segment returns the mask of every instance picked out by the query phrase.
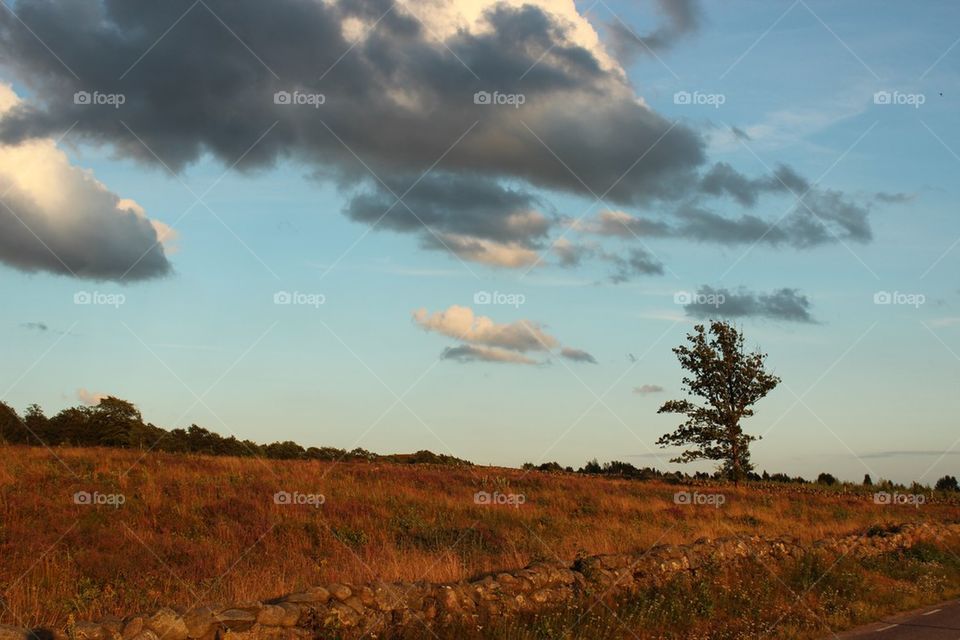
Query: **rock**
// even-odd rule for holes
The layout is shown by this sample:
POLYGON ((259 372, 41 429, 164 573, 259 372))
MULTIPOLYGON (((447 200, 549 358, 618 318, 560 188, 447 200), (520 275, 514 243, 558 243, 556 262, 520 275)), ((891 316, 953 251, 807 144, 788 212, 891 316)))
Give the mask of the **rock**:
POLYGON ((330 592, 323 587, 317 586, 309 589, 305 592, 290 594, 284 599, 288 602, 295 603, 326 603, 330 597, 330 592))
POLYGON ((263 607, 257 616, 257 623, 261 625, 281 627, 292 627, 296 625, 299 619, 301 612, 299 607, 295 604, 286 602, 275 605, 267 605, 263 607))
POLYGON ((123 640, 130 640, 138 635, 144 629, 144 617, 136 616, 127 620, 122 631, 122 636, 123 640))
POLYGON ((228 630, 237 631, 245 631, 251 628, 256 622, 256 615, 248 611, 241 609, 228 609, 215 614, 215 620, 225 626, 228 630))
POLYGON ((100 624, 84 621, 75 623, 73 630, 73 637, 77 640, 106 640, 104 630, 100 624))
POLYGON ((346 599, 344 603, 355 611, 360 615, 362 615, 365 613, 365 609, 363 603, 358 597, 354 596, 346 599))
POLYGON ((376 604, 375 592, 369 587, 365 586, 360 588, 356 595, 365 606, 370 607, 376 604))
POLYGON ((356 626, 359 621, 359 617, 356 611, 352 608, 340 602, 334 602, 330 607, 330 609, 327 620, 329 626, 344 628, 348 628, 356 626))
POLYGON ((159 636, 151 630, 145 628, 139 633, 133 637, 133 640, 159 640, 159 636))
POLYGON ((444 586, 437 592, 438 599, 444 609, 451 610, 455 610, 459 609, 459 599, 456 592, 449 586, 444 586))
POLYGON ((550 592, 547 590, 541 589, 530 594, 530 599, 538 604, 542 604, 547 603, 550 599, 550 592))
POLYGON ((328 589, 330 594, 339 601, 343 602, 352 596, 352 590, 345 585, 337 583, 329 585, 328 589))
POLYGON ((217 623, 214 611, 209 607, 200 607, 187 612, 183 616, 183 620, 188 632, 188 637, 192 639, 197 639, 205 637, 217 623))
POLYGON ((176 612, 169 608, 162 608, 152 615, 146 622, 147 627, 157 633, 161 640, 186 640, 188 636, 188 628, 183 619, 176 612))

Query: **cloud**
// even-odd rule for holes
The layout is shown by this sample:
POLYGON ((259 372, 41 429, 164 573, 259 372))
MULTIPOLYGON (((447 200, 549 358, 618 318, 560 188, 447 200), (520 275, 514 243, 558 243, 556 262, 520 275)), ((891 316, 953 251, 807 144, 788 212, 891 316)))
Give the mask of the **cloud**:
POLYGON ((657 0, 657 9, 664 19, 665 23, 648 34, 641 36, 621 20, 617 19, 610 22, 608 28, 612 46, 620 59, 628 60, 640 55, 652 55, 670 48, 682 37, 697 30, 702 19, 700 6, 697 0, 657 0))
POLYGON ((584 233, 625 238, 667 237, 676 233, 666 222, 635 216, 620 210, 603 210, 596 217, 578 224, 575 228, 584 233))
POLYGON ((560 357, 583 362, 597 362, 588 352, 567 347, 562 347, 557 339, 545 331, 540 323, 522 319, 511 323, 498 323, 488 317, 476 315, 469 307, 452 305, 447 310, 430 313, 425 309, 416 310, 413 314, 414 323, 426 331, 450 337, 464 344, 444 349, 440 358, 465 362, 495 362, 521 364, 547 364, 547 358, 536 359, 526 354, 539 354, 545 357, 558 348, 560 357))
MULTIPOLYGON (((706 144, 699 132, 655 112, 637 97, 620 65, 607 54, 590 22, 569 2, 559 0, 451 2, 405 2, 393 7, 384 0, 331 0, 327 2, 214 0, 195 5, 188 0, 105 2, 60 7, 41 0, 19 0, 16 8, 33 33, 9 12, 0 13, 0 52, 10 72, 36 96, 0 122, 0 139, 12 144, 57 135, 71 126, 75 139, 108 146, 119 155, 153 166, 161 162, 178 171, 208 154, 241 171, 270 167, 282 159, 306 164, 318 179, 331 180, 352 195, 345 213, 370 225, 402 194, 413 213, 400 203, 377 225, 393 231, 423 234, 418 215, 464 259, 502 266, 527 266, 549 226, 530 189, 554 190, 589 196, 603 192, 611 202, 634 205, 677 197, 695 181, 706 144), (522 108, 474 103, 474 94, 482 91, 524 95, 522 108), (324 95, 323 105, 275 104, 276 92, 324 95), (125 97, 122 106, 74 103, 76 92, 125 97), (55 42, 71 68, 67 69, 39 41, 55 42)), ((672 21, 679 15, 669 2, 662 7, 672 21)), ((429 247, 443 246, 432 234, 424 242, 429 247)))
POLYGON ((563 267, 574 267, 579 266, 584 258, 594 254, 593 248, 583 244, 576 244, 563 237, 559 237, 552 246, 552 250, 558 259, 558 263, 563 267))
POLYGON ((806 323, 816 322, 810 314, 811 304, 806 296, 801 294, 797 289, 782 288, 769 293, 755 293, 742 288, 734 291, 724 288, 715 288, 704 286, 699 288, 692 302, 684 306, 687 315, 702 319, 722 317, 731 318, 754 317, 806 323))
POLYGON ((878 459, 904 457, 940 457, 950 455, 960 455, 960 451, 955 451, 947 450, 943 451, 931 450, 904 450, 900 451, 883 451, 857 455, 857 459, 878 459))
POLYGON ((561 357, 572 361, 586 363, 597 364, 597 360, 589 353, 583 350, 567 347, 563 347, 560 352, 561 357))
POLYGON ((466 342, 486 346, 503 348, 523 352, 533 351, 538 352, 547 351, 557 346, 558 342, 554 337, 547 334, 539 324, 525 320, 504 324, 498 324, 488 317, 475 315, 469 307, 454 305, 445 310, 429 314, 424 308, 414 312, 414 321, 425 330, 442 334, 466 342))
POLYGON ((663 271, 663 264, 647 250, 642 248, 633 248, 628 252, 626 257, 608 254, 605 258, 615 265, 616 271, 609 277, 612 283, 621 283, 627 281, 638 275, 661 275, 663 271))
POLYGON ((879 202, 891 204, 900 204, 912 201, 916 198, 916 194, 912 193, 905 193, 899 192, 895 193, 877 192, 873 198, 879 202))
POLYGON ((674 208, 668 216, 656 219, 619 210, 604 210, 591 219, 575 224, 573 228, 585 234, 626 239, 677 238, 721 245, 765 244, 772 246, 788 245, 800 249, 847 241, 865 243, 872 239, 868 207, 855 202, 840 191, 814 188, 790 167, 781 166, 768 176, 750 179, 724 163, 718 163, 699 180, 698 193, 716 197, 729 197, 743 207, 753 208, 764 194, 788 195, 799 201, 779 219, 770 220, 750 213, 723 215, 705 206, 700 198, 694 197, 674 208))
POLYGON ((456 360, 462 362, 468 362, 479 361, 533 365, 539 362, 514 351, 493 347, 487 347, 471 345, 459 345, 458 347, 446 347, 441 355, 441 359, 456 360))
POLYGON ((479 177, 448 174, 429 174, 405 190, 403 186, 412 179, 392 177, 387 184, 376 184, 373 189, 354 196, 346 207, 346 214, 354 220, 396 231, 421 235, 425 247, 450 250, 463 259, 496 266, 513 267, 525 266, 537 260, 536 250, 549 231, 552 221, 538 209, 539 199, 528 191, 503 187, 497 181, 479 177))
POLYGON ((76 395, 77 399, 86 406, 96 406, 100 404, 100 401, 108 397, 109 395, 90 392, 84 388, 77 389, 76 395))
POLYGON ((517 268, 534 265, 538 260, 538 253, 518 243, 502 243, 485 239, 453 234, 433 234, 423 236, 422 245, 429 249, 449 251, 463 260, 476 262, 496 267, 517 268))
POLYGON ((654 384, 646 384, 633 388, 633 393, 637 394, 642 395, 654 394, 663 392, 665 390, 662 386, 654 384))
POLYGON ((30 330, 35 330, 39 331, 44 332, 48 331, 49 327, 45 322, 27 322, 20 325, 23 328, 30 330))
MULTIPOLYGON (((423 248, 452 252, 459 259, 501 268, 529 268, 549 246, 562 266, 574 266, 589 255, 615 263, 614 281, 664 270, 647 252, 630 252, 614 260, 601 250, 550 243, 557 222, 541 192, 603 197, 613 209, 640 208, 671 212, 666 219, 631 216, 620 236, 679 237, 722 243, 758 241, 802 247, 839 240, 869 241, 868 211, 839 192, 814 189, 776 231, 762 232, 773 223, 757 215, 718 215, 701 200, 726 199, 749 209, 765 194, 786 194, 809 183, 786 166, 765 177, 747 178, 725 163, 709 165, 705 135, 650 108, 571 0, 405 0, 394 5, 387 0, 298 0, 116 1, 61 6, 44 0, 18 0, 16 9, 30 31, 10 12, 0 12, 0 58, 35 98, 14 108, 0 123, 0 140, 12 144, 50 138, 73 126, 71 136, 149 165, 165 164, 177 172, 208 155, 244 173, 287 161, 306 166, 316 179, 334 183, 346 195, 345 215, 356 222, 416 237, 423 248), (74 103, 77 91, 125 97, 122 106, 74 103), (520 107, 474 100, 481 93, 524 97, 520 107), (69 70, 40 43, 56 41, 69 70), (294 99, 323 94, 322 104, 294 99), (292 99, 275 102, 278 91, 292 99)), ((164 229, 107 197, 96 209, 115 213, 109 250, 86 253, 75 263, 92 277, 113 277, 123 249, 137 257, 158 239, 170 240, 164 229)), ((643 36, 613 31, 612 43, 661 51, 698 28, 703 16, 694 0, 657 0, 664 24, 643 36)), ((129 277, 153 277, 170 269, 160 244, 129 277)))
MULTIPOLYGON (((74 167, 52 138, 33 138, 16 144, 0 144, 0 262, 24 272, 42 271, 98 280, 143 279, 166 275, 171 269, 158 231, 166 226, 148 219, 143 209, 135 202, 115 195, 93 177, 91 172, 74 167)), ((0 125, 21 107, 21 102, 10 86, 0 83, 0 125)))
POLYGON ((714 195, 729 195, 745 206, 751 207, 756 204, 758 196, 765 192, 793 192, 798 196, 810 188, 809 183, 791 168, 785 165, 779 166, 772 175, 752 179, 745 176, 726 163, 721 162, 715 164, 701 179, 700 188, 702 192, 714 195))

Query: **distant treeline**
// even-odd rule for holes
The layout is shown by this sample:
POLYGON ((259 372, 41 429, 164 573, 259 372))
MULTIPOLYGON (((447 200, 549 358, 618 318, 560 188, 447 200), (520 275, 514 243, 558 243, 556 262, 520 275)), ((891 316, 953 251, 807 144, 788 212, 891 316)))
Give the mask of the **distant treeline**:
MULTIPOLYGON (((564 467, 555 461, 536 465, 529 462, 523 464, 522 469, 546 472, 565 472, 619 477, 640 480, 660 480, 668 482, 708 481, 722 481, 726 479, 723 470, 719 470, 712 474, 704 472, 689 474, 678 472, 665 472, 649 467, 639 468, 629 463, 620 461, 612 461, 601 464, 595 458, 575 471, 571 466, 564 467)), ((910 490, 916 492, 930 489, 915 482, 910 487, 882 479, 875 483, 869 474, 865 475, 862 483, 842 482, 829 473, 821 473, 815 481, 809 481, 800 476, 792 477, 782 473, 769 474, 766 470, 761 473, 749 472, 746 479, 750 481, 788 484, 848 487, 872 487, 878 490, 910 490)), ((955 476, 945 475, 936 482, 935 490, 960 492, 960 484, 955 476)))
POLYGON ((469 465, 473 463, 450 456, 424 451, 411 454, 379 455, 360 448, 349 451, 332 447, 304 447, 295 442, 286 441, 261 444, 248 440, 240 440, 233 436, 225 437, 196 425, 168 430, 144 422, 138 409, 130 402, 113 397, 101 399, 97 406, 80 406, 65 409, 49 418, 37 404, 30 405, 21 417, 10 405, 0 402, 0 443, 40 446, 96 446, 148 450, 176 453, 193 453, 222 456, 259 457, 274 459, 353 460, 454 465, 469 465))
MULTIPOLYGON (((141 414, 133 403, 114 397, 105 397, 95 406, 79 406, 65 409, 49 418, 37 404, 30 405, 21 417, 10 405, 0 402, 0 443, 45 446, 110 447, 168 452, 291 460, 336 460, 472 466, 471 462, 451 456, 425 451, 408 454, 379 455, 358 447, 350 451, 332 447, 304 447, 293 441, 281 441, 265 444, 223 436, 194 424, 187 428, 164 429, 143 421, 141 414)), ((599 463, 595 458, 577 470, 552 462, 536 465, 526 462, 522 469, 546 472, 563 472, 671 482, 720 481, 725 479, 722 469, 714 473, 663 472, 651 467, 639 468, 627 462, 615 461, 599 463)), ((859 486, 874 487, 879 490, 908 490, 906 486, 881 479, 875 484, 867 474, 861 484, 840 482, 829 473, 821 473, 814 482, 780 473, 749 472, 748 481, 844 487, 859 486)), ((945 491, 960 491, 957 478, 948 474, 936 482, 935 489, 945 491)), ((915 483, 908 489, 918 491, 930 488, 915 483)))

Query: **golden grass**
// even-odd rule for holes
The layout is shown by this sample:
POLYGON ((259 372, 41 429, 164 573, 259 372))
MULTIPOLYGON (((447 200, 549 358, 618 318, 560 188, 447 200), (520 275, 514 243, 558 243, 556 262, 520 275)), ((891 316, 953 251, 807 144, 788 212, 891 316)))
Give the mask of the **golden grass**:
POLYGON ((653 545, 737 534, 792 535, 805 541, 862 530, 876 523, 929 520, 957 520, 960 514, 958 506, 928 504, 919 509, 875 505, 868 495, 778 493, 750 487, 697 487, 700 492, 721 491, 727 499, 722 508, 674 505, 674 485, 483 467, 457 468, 378 464, 259 460, 148 453, 110 449, 57 449, 55 454, 40 448, 0 447, 0 624, 59 626, 72 614, 79 620, 127 614, 167 605, 188 607, 203 603, 262 599, 327 581, 452 581, 494 570, 519 567, 536 558, 558 558, 569 563, 576 555, 636 551, 653 545), (322 508, 274 504, 277 491, 324 494, 326 501, 322 508), (74 504, 77 491, 123 494, 126 501, 120 508, 74 504), (527 500, 521 507, 476 505, 475 491, 523 494, 527 500))

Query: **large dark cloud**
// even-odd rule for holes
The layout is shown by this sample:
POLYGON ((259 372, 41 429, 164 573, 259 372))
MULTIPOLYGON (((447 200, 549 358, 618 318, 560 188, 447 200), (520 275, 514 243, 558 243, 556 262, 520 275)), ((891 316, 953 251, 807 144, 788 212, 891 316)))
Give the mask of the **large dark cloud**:
POLYGON ((711 318, 734 318, 753 317, 807 323, 813 323, 814 319, 810 312, 811 304, 807 297, 795 289, 783 288, 768 293, 760 292, 753 292, 743 288, 734 290, 704 286, 699 288, 696 295, 684 308, 689 316, 702 319, 711 318))
POLYGON ((463 31, 437 44, 414 17, 384 0, 343 0, 332 2, 213 0, 196 6, 158 42, 158 38, 192 5, 191 0, 117 0, 64 4, 35 0, 21 0, 16 7, 37 38, 7 11, 0 16, 0 53, 19 78, 36 90, 40 102, 3 121, 0 134, 7 142, 58 132, 77 122, 73 134, 112 145, 124 154, 155 164, 154 155, 134 138, 121 119, 168 165, 179 169, 208 152, 232 165, 275 120, 280 122, 240 163, 242 168, 265 166, 282 156, 296 156, 344 179, 367 174, 355 155, 377 173, 416 176, 443 156, 442 169, 521 178, 537 186, 583 193, 607 191, 646 149, 650 151, 609 194, 615 201, 639 202, 680 189, 704 158, 704 144, 698 133, 672 123, 638 102, 620 75, 602 69, 591 51, 565 42, 561 24, 534 6, 513 9, 501 5, 488 12, 489 30, 480 36, 463 31), (119 109, 73 104, 75 91, 125 94, 127 102, 119 109), (352 50, 339 25, 349 18, 376 19, 382 20, 352 50), (273 104, 274 92, 300 90, 325 94, 323 106, 273 104), (473 103, 477 91, 525 94, 522 108, 473 103), (57 55, 81 78, 77 79, 37 39, 56 44, 57 55), (454 149, 449 148, 474 123, 478 123, 454 149))
MULTIPOLYGON (((403 6, 387 0, 205 0, 107 0, 61 3, 44 0, 18 0, 16 12, 0 11, 0 59, 5 70, 31 90, 33 102, 17 107, 0 120, 0 143, 52 136, 72 127, 72 137, 108 146, 122 156, 179 171, 207 154, 241 171, 269 167, 286 158, 307 165, 317 178, 336 181, 350 196, 345 212, 354 220, 398 232, 418 234, 424 247, 453 251, 461 259, 517 268, 537 264, 553 227, 553 215, 541 205, 540 190, 565 192, 622 206, 678 211, 677 220, 638 220, 635 235, 675 236, 722 243, 758 241, 804 247, 839 237, 863 241, 871 236, 865 210, 838 192, 810 189, 798 211, 778 229, 764 235, 764 218, 751 215, 720 216, 701 203, 700 198, 728 199, 743 207, 754 207, 762 195, 807 192, 809 183, 786 166, 763 178, 747 178, 723 163, 706 169, 705 140, 692 128, 661 116, 639 100, 624 74, 595 49, 579 45, 567 21, 534 5, 494 5, 485 13, 485 29, 455 29, 438 37, 403 6), (121 108, 73 103, 76 91, 124 95, 121 108), (524 95, 521 106, 474 103, 476 92, 524 95), (323 104, 275 104, 276 92, 324 95, 323 104)), ((649 50, 663 48, 698 26, 701 16, 694 0, 661 0, 664 26, 639 39, 649 50)), ((662 265, 639 250, 617 257, 615 279, 662 272, 662 265)), ((561 247, 555 252, 563 264, 575 264, 590 252, 561 247)))

